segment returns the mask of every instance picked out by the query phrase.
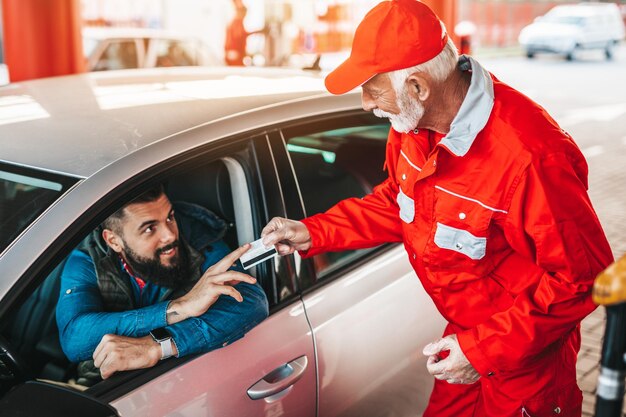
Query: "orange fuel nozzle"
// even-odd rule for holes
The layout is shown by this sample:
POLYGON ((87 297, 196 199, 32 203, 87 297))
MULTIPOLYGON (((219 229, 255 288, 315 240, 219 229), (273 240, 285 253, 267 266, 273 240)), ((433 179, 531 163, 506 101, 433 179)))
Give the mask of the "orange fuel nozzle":
POLYGON ((626 255, 624 255, 597 276, 594 283, 592 295, 593 300, 596 304, 605 306, 618 304, 626 302, 626 255))

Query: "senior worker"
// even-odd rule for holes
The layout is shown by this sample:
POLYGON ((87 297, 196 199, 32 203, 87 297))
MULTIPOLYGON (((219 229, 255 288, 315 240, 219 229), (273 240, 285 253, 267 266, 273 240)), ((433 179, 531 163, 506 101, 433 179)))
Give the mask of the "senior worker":
POLYGON ((162 359, 212 350, 238 339, 267 316, 268 308, 265 294, 254 278, 243 273, 241 268, 232 265, 250 246, 245 245, 230 253, 222 238, 226 227, 225 222, 204 208, 190 203, 171 204, 161 185, 145 192, 124 206, 104 221, 101 230, 94 231, 82 245, 70 254, 61 276, 61 293, 56 312, 62 348, 71 361, 78 362, 78 384, 90 385, 119 371, 152 367, 162 359))
POLYGON ((443 338, 424 347, 429 372, 437 379, 425 416, 581 416, 582 395, 576 384, 576 357, 581 344, 579 322, 595 308, 590 296, 594 276, 612 261, 611 251, 587 194, 587 164, 573 140, 540 106, 493 76, 470 56, 459 57, 441 22, 427 6, 415 0, 384 1, 369 12, 356 30, 350 57, 325 79, 328 91, 339 95, 361 85, 363 108, 391 120, 386 159, 389 177, 365 198, 344 200, 326 212, 298 221, 274 218, 263 231, 265 244, 274 244, 282 255, 298 250, 308 257, 322 252, 368 247, 387 242, 403 242, 414 270, 448 324, 443 338))

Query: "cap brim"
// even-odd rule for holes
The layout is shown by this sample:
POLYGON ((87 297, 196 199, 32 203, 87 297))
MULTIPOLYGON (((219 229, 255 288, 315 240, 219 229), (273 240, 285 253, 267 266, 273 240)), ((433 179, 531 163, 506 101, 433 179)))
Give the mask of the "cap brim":
POLYGON ((366 82, 376 74, 360 65, 356 64, 349 58, 325 77, 325 85, 328 91, 333 94, 338 95, 346 93, 360 86, 366 82))

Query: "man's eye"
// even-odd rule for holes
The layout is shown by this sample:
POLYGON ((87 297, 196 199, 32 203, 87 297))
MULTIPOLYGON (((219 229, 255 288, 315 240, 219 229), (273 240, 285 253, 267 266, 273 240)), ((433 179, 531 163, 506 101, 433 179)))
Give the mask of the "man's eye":
POLYGON ((147 227, 144 231, 144 233, 152 233, 153 231, 153 227, 151 226, 149 227, 147 227))

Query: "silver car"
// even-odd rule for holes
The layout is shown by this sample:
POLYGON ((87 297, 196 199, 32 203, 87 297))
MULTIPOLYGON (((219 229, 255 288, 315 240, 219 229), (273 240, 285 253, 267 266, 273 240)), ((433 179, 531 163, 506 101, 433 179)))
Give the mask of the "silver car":
POLYGON ((543 16, 536 18, 535 22, 523 28, 519 36, 519 42, 525 50, 527 58, 534 58, 537 53, 545 52, 561 54, 565 56, 567 60, 573 60, 576 53, 583 50, 596 49, 603 50, 606 58, 612 59, 614 46, 622 41, 625 35, 624 23, 621 17, 619 9, 616 4, 608 3, 591 3, 586 3, 559 5, 554 7, 543 16))
POLYGON ((54 316, 60 272, 68 255, 100 222, 133 196, 158 182, 165 183, 170 198, 204 205, 229 223, 226 241, 233 247, 257 239, 264 224, 275 215, 297 219, 326 210, 341 199, 363 196, 386 177, 383 167, 388 123, 361 110, 358 93, 333 98, 324 91, 321 78, 300 72, 254 69, 173 68, 95 73, 26 82, 0 87, 0 411, 25 415, 207 416, 417 416, 422 413, 433 385, 427 373, 422 348, 442 334, 444 323, 410 266, 402 245, 392 244, 365 250, 330 253, 307 259, 292 255, 264 262, 253 269, 270 302, 270 316, 238 342, 205 354, 165 360, 150 369, 119 373, 87 390, 73 383, 75 368, 62 354, 54 316))

